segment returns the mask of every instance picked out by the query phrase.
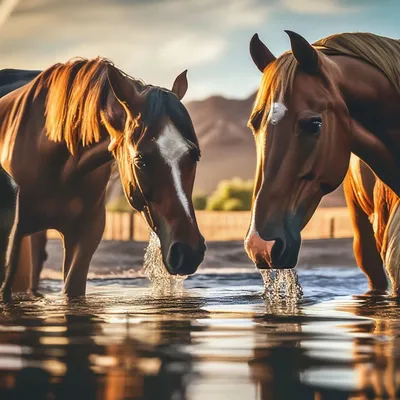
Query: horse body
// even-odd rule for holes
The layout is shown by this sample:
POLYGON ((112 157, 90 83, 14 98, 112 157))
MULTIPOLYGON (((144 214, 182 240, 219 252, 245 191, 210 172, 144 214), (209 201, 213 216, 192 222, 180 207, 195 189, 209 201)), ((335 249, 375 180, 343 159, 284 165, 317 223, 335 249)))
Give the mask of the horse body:
POLYGON ((352 154, 349 170, 344 181, 344 189, 347 205, 349 210, 354 232, 354 253, 359 267, 368 277, 371 293, 385 293, 387 289, 387 280, 384 268, 392 284, 393 292, 398 294, 400 290, 399 244, 400 220, 399 198, 390 188, 377 178, 368 166, 356 156, 352 154))
POLYGON ((22 112, 16 115, 10 115, 9 111, 13 105, 30 101, 26 96, 27 88, 25 86, 7 95, 0 100, 0 118, 3 122, 0 128, 0 138, 1 160, 3 166, 21 188, 20 209, 21 221, 19 227, 22 235, 28 235, 40 230, 51 228, 64 232, 79 218, 92 207, 101 206, 105 188, 111 172, 111 157, 109 163, 96 169, 88 174, 68 182, 62 179, 68 169, 69 174, 74 174, 78 172, 78 165, 77 161, 89 149, 83 148, 79 154, 75 155, 70 154, 64 143, 55 143, 47 139, 42 130, 33 128, 43 123, 35 115, 44 116, 45 112, 44 107, 36 103, 44 104, 44 101, 35 100, 28 113, 22 112), (14 131, 14 125, 19 127, 15 132, 15 136, 11 137, 10 132, 14 131))
MULTIPOLYGON (((19 218, 14 249, 3 290, 5 297, 11 297, 11 286, 22 236, 49 229, 56 229, 61 233, 64 243, 64 292, 71 296, 85 294, 87 272, 92 256, 101 239, 105 224, 105 194, 113 159, 117 160, 125 193, 132 206, 143 214, 150 227, 159 235, 165 264, 171 273, 193 273, 203 258, 205 249, 204 240, 199 232, 190 199, 195 172, 197 142, 190 119, 176 96, 182 97, 182 80, 187 81, 183 74, 175 82, 173 92, 143 84, 124 75, 105 59, 79 61, 56 65, 43 72, 30 82, 0 99, 0 156, 2 165, 20 186, 19 218), (168 124, 173 124, 177 138, 185 134, 187 145, 181 155, 175 174, 181 186, 179 193, 174 188, 175 178, 168 178, 168 168, 152 172, 159 159, 154 155, 157 139, 168 124), (180 218, 183 211, 182 196, 187 200, 184 216, 180 218), (138 159, 147 156, 148 167, 138 159), (160 190, 165 196, 160 198, 160 190)), ((168 143, 172 152, 176 144, 174 139, 168 143)), ((161 160, 159 167, 166 165, 161 160)))
MULTIPOLYGON (((66 281, 70 269, 73 265, 72 254, 77 257, 81 268, 74 268, 78 276, 66 282, 65 291, 71 295, 84 293, 88 263, 81 260, 80 253, 93 254, 101 239, 105 222, 105 191, 111 171, 111 162, 70 182, 64 182, 60 179, 68 168, 69 174, 77 173, 77 156, 71 155, 64 143, 55 143, 47 139, 41 129, 33 129, 43 122, 45 112, 44 108, 46 93, 42 93, 33 102, 29 95, 32 88, 23 86, 0 99, 0 120, 4 121, 0 128, 0 145, 3 166, 21 188, 19 200, 19 218, 17 243, 25 236, 49 229, 55 229, 61 233, 67 246, 71 248, 71 260, 64 262, 63 274, 66 281), (10 115, 10 111, 16 103, 22 105, 32 102, 28 113, 23 106, 19 108, 20 112, 10 115), (75 243, 85 247, 78 251, 75 243), (10 132, 14 133, 15 137, 10 137, 10 132), (43 117, 38 121, 38 115, 43 117), (71 246, 67 244, 72 241, 71 246)), ((33 291, 37 290, 37 279, 32 279, 33 291)), ((39 275, 34 264, 32 274, 39 275)), ((19 243, 15 252, 19 252, 19 243)), ((88 149, 81 149, 82 153, 88 149)))
POLYGON ((287 31, 290 38, 292 51, 286 53, 276 59, 255 34, 250 45, 251 54, 257 66, 263 73, 263 78, 249 122, 255 136, 258 161, 252 211, 252 220, 245 242, 247 253, 259 268, 293 268, 296 264, 301 242, 300 232, 310 219, 323 196, 337 188, 343 180, 347 172, 351 153, 355 153, 375 172, 378 177, 396 193, 400 195, 400 104, 400 41, 364 33, 349 33, 334 35, 310 45, 304 38, 293 32, 287 31))

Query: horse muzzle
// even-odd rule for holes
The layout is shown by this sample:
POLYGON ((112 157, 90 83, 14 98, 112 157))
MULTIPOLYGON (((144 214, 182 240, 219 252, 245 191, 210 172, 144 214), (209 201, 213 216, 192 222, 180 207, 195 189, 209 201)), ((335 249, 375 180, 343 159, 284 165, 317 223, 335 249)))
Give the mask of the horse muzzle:
POLYGON ((193 248, 187 244, 179 242, 174 242, 170 247, 165 261, 165 265, 168 271, 172 275, 190 275, 196 272, 198 267, 204 259, 206 248, 204 242, 200 244, 197 248, 193 248))
POLYGON ((254 263, 258 269, 290 269, 295 267, 297 263, 300 245, 300 241, 298 244, 293 242, 289 244, 286 238, 276 238, 268 240, 264 240, 257 232, 255 232, 248 235, 245 241, 245 249, 249 257, 254 263))

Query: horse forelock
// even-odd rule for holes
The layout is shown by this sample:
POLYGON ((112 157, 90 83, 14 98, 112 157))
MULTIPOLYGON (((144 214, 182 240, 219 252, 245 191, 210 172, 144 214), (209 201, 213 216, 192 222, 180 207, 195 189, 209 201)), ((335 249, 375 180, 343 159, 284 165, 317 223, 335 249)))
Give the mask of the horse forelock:
POLYGON ((269 114, 265 111, 270 109, 273 103, 284 104, 284 99, 286 94, 291 92, 294 84, 294 80, 297 68, 297 62, 291 52, 286 52, 279 57, 269 65, 264 71, 262 79, 250 117, 247 125, 256 133, 254 123, 255 120, 261 117, 264 123, 267 118, 269 114))
MULTIPOLYGON (((200 151, 197 137, 194 130, 190 117, 186 109, 174 94, 170 91, 156 86, 148 85, 142 87, 140 95, 143 96, 145 105, 140 114, 133 120, 127 122, 124 132, 120 135, 114 155, 118 163, 122 180, 136 186, 134 172, 132 167, 134 154, 132 154, 132 147, 127 145, 133 142, 135 147, 145 140, 153 140, 154 136, 154 127, 158 126, 160 136, 164 133, 169 121, 176 128, 177 140, 179 135, 180 141, 183 141, 189 150, 197 150, 200 157, 200 151), (165 126, 160 125, 162 120, 165 126)), ((175 150, 171 147, 171 151, 175 150)))

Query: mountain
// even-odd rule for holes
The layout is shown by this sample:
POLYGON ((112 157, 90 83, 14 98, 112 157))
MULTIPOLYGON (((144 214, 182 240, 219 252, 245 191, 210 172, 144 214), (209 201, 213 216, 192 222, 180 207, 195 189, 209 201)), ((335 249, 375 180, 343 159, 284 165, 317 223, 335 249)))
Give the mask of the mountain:
MULTIPOLYGON (((192 119, 199 141, 202 154, 197 171, 194 193, 204 193, 208 194, 214 191, 219 182, 224 179, 230 179, 234 177, 239 177, 243 179, 254 179, 256 164, 256 156, 254 140, 251 130, 246 126, 255 99, 256 93, 243 100, 229 99, 219 96, 213 96, 201 101, 193 101, 185 104, 192 119)), ((339 207, 345 205, 342 187, 339 187, 336 191, 325 197, 321 203, 321 207, 339 207)), ((119 182, 114 179, 111 185, 110 198, 114 198, 121 192, 119 182)))
POLYGON ((255 98, 255 94, 245 100, 232 100, 217 95, 201 101, 195 101, 185 104, 191 117, 199 140, 202 156, 197 171, 195 187, 195 191, 208 193, 212 192, 222 179, 229 179, 236 176, 245 179, 253 179, 256 163, 256 156, 253 136, 251 130, 246 126, 255 98))

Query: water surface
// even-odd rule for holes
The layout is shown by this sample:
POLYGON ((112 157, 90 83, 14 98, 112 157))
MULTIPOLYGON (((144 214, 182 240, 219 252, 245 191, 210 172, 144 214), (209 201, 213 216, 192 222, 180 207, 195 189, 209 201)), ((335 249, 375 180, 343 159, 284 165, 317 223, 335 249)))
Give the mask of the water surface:
POLYGON ((356 267, 328 267, 298 269, 305 296, 299 304, 265 301, 260 296, 263 288, 260 275, 252 269, 219 273, 207 270, 185 281, 184 289, 176 293, 163 293, 152 290, 145 278, 106 278, 90 280, 86 299, 68 301, 60 295, 61 281, 46 279, 43 283, 44 299, 34 300, 18 295, 14 304, 3 308, 0 319, 0 398, 21 398, 25 392, 29 398, 84 399, 310 399, 393 399, 400 395, 400 315, 398 304, 387 299, 368 299, 351 296, 367 290, 366 279, 356 267))

